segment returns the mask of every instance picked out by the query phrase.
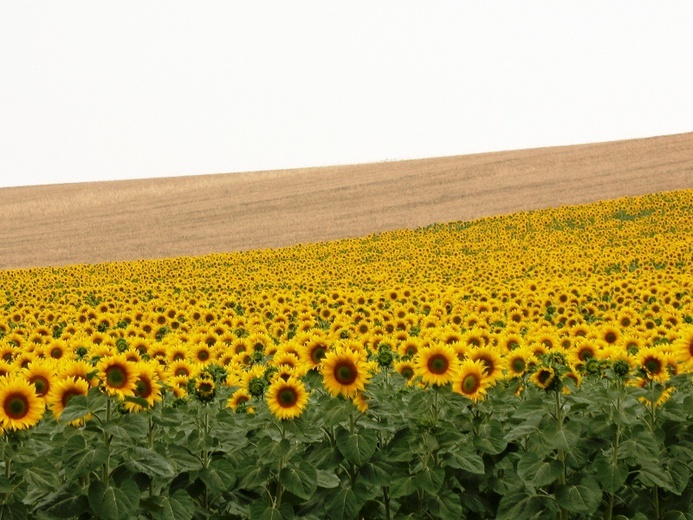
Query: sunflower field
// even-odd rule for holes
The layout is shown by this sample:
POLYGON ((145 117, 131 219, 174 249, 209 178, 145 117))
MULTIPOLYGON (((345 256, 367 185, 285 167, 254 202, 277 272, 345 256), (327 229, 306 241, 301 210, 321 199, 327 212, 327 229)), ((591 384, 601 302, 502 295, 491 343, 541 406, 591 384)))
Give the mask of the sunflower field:
POLYGON ((425 227, 280 249, 170 259, 0 271, 0 518, 303 519, 547 518, 693 519, 693 189, 425 227))

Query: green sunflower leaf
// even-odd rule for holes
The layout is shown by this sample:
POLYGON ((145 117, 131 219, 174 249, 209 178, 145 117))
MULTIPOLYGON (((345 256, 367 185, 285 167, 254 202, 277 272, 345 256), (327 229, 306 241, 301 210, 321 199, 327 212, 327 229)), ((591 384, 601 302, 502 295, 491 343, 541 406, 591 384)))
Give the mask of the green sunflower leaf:
POLYGON ((376 433, 372 430, 365 429, 352 434, 346 429, 340 428, 337 433, 336 438, 337 446, 341 454, 348 460, 358 466, 361 466, 368 462, 375 452, 377 445, 377 438, 376 433))
POLYGON ((618 461, 614 462, 611 458, 600 456, 594 462, 593 467, 596 473, 597 479, 606 493, 615 493, 624 485, 628 475, 628 471, 627 467, 618 461))
POLYGON ((155 451, 146 448, 136 447, 129 452, 129 456, 125 463, 126 467, 135 473, 140 472, 153 477, 157 476, 168 479, 174 477, 176 473, 172 464, 168 459, 155 451))
POLYGON ((555 459, 547 460, 540 459, 535 453, 528 452, 518 461, 517 470, 518 475, 523 481, 528 482, 537 487, 544 487, 549 485, 556 481, 560 476, 563 470, 563 466, 560 461, 555 459))
POLYGON ((558 487, 556 491, 556 497, 557 503, 568 511, 590 515, 594 513, 599 505, 601 497, 601 491, 598 485, 592 480, 584 479, 580 485, 567 485, 558 487))
POLYGON ((154 509, 151 513, 151 517, 155 520, 176 520, 193 517, 195 510, 195 503, 188 493, 182 490, 178 490, 173 494, 169 496, 165 495, 153 497, 152 502, 154 509))
POLYGON ((326 518, 330 518, 348 520, 355 518, 363 504, 363 500, 359 498, 352 488, 348 486, 339 489, 334 496, 331 496, 326 508, 326 518))
POLYGON ((120 487, 116 487, 108 486, 100 481, 93 481, 89 488, 88 498, 89 504, 98 517, 103 520, 128 520, 134 517, 139 504, 140 494, 139 488, 135 482, 131 480, 125 480, 120 487))
POLYGON ((284 487, 290 492, 304 500, 309 500, 313 495, 317 488, 317 471, 313 466, 303 461, 299 466, 289 466, 282 469, 279 475, 279 480, 284 487))

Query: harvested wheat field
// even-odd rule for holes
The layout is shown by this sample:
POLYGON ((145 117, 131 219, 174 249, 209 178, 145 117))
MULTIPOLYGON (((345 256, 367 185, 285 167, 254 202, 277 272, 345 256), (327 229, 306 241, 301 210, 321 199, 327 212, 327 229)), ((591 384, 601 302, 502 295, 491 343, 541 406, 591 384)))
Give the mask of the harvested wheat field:
POLYGON ((0 269, 6 269, 181 256, 276 247, 363 235, 401 228, 414 228, 441 222, 476 219, 480 217, 693 187, 693 133, 613 142, 371 164, 142 180, 54 185, 0 189, 0 269))

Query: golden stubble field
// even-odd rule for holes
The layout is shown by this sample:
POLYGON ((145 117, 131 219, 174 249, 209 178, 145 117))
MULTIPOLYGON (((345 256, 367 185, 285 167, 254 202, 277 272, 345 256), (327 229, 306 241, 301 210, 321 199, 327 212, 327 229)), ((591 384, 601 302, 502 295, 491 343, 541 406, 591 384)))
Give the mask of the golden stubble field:
POLYGON ((0 269, 5 269, 182 256, 283 246, 364 235, 371 233, 481 217, 693 187, 693 133, 614 142, 357 165, 125 181, 53 185, 0 189, 0 269))

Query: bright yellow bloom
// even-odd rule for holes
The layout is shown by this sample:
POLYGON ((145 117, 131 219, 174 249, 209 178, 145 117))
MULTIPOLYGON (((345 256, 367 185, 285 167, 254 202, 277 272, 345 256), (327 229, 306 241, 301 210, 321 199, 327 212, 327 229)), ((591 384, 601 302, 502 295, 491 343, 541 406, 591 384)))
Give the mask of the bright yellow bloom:
POLYGON ((349 348, 340 346, 334 350, 327 353, 324 359, 320 371, 323 377, 323 384, 326 390, 334 396, 342 395, 346 397, 353 397, 359 392, 364 390, 366 384, 372 375, 368 369, 368 365, 361 360, 360 353, 349 348))
POLYGON ((303 411, 308 401, 308 394, 302 381, 292 377, 287 380, 278 377, 269 387, 266 392, 266 401, 271 412, 280 420, 288 419, 292 419, 299 416, 303 411))
POLYGON ((77 395, 87 395, 90 387, 88 382, 84 379, 74 376, 69 376, 56 381, 49 394, 47 400, 55 418, 59 418, 71 398, 77 395))
POLYGON ((122 355, 110 356, 101 359, 97 365, 99 372, 99 377, 104 390, 110 395, 117 396, 122 399, 126 396, 133 396, 137 381, 137 371, 134 364, 127 361, 126 356, 122 355))
POLYGON ((481 360, 474 360, 468 359, 461 362, 458 372, 453 382, 452 389, 453 391, 470 399, 475 403, 483 399, 486 394, 488 387, 491 386, 491 380, 486 373, 487 369, 485 363, 481 360))
POLYGON ((42 417, 45 407, 45 402, 37 395, 35 387, 22 377, 13 377, 5 378, 0 385, 0 423, 5 430, 20 430, 29 428, 35 425, 42 417))
POLYGON ((459 360, 455 351, 452 347, 442 344, 438 344, 422 349, 418 352, 417 371, 417 375, 421 377, 422 382, 429 385, 443 386, 453 381, 456 376, 459 366, 459 360))

